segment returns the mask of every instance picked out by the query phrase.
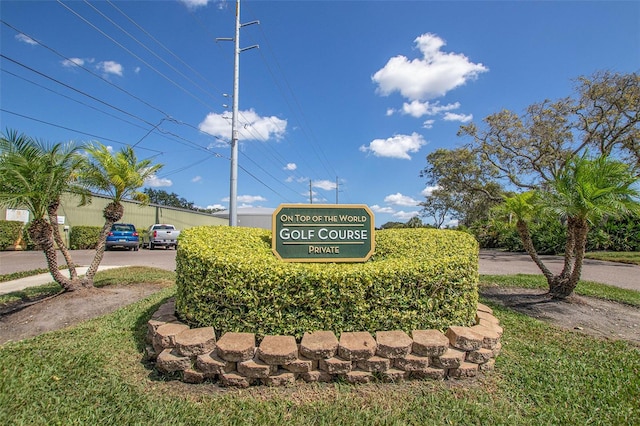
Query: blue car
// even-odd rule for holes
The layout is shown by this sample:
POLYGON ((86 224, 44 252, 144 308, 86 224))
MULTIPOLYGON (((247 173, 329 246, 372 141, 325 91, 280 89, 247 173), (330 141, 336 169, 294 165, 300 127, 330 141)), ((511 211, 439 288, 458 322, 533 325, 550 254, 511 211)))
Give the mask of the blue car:
POLYGON ((122 247, 128 250, 132 249, 137 252, 139 248, 139 235, 134 225, 121 223, 112 224, 112 227, 106 239, 106 250, 109 250, 114 247, 122 247))

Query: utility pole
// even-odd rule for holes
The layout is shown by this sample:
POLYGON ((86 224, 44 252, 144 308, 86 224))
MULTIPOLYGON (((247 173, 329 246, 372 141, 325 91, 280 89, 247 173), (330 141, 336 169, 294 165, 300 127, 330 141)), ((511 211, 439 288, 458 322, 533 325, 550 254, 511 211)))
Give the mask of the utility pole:
POLYGON ((235 34, 234 38, 217 38, 216 41, 234 41, 234 64, 233 87, 232 110, 232 127, 231 150, 230 181, 229 221, 229 226, 237 226, 237 183, 238 161, 238 119, 239 85, 239 54, 244 51, 258 47, 260 46, 256 45, 241 49, 239 45, 240 28, 249 25, 259 23, 259 21, 254 21, 244 24, 240 24, 240 0, 236 0, 236 11, 235 34))
POLYGON ((336 200, 336 204, 339 204, 338 196, 339 190, 339 181, 337 176, 336 178, 336 194, 335 198, 336 200))
POLYGON ((312 180, 310 180, 309 183, 309 196, 310 204, 313 204, 313 197, 312 184, 312 180))

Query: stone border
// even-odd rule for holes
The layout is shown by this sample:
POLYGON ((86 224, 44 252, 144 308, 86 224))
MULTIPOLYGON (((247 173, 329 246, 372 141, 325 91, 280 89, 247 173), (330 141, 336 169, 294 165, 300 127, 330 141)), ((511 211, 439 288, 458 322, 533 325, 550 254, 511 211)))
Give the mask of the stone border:
POLYGON ((369 332, 343 332, 338 340, 331 331, 317 331, 305 333, 299 345, 293 336, 265 336, 258 347, 253 333, 226 332, 217 342, 213 327, 191 328, 177 320, 175 313, 175 302, 173 299, 160 307, 148 322, 146 357, 155 362, 156 369, 163 374, 179 373, 185 383, 201 383, 206 380, 217 381, 223 386, 245 387, 258 384, 273 386, 292 385, 299 379, 309 382, 330 382, 340 378, 352 384, 369 382, 376 378, 389 382, 411 379, 435 379, 475 377, 478 371, 484 372, 493 370, 496 356, 501 352, 500 338, 503 330, 490 308, 478 302, 476 325, 471 327, 451 326, 444 334, 437 330, 413 330, 410 336, 402 331, 377 331, 374 338, 369 332))

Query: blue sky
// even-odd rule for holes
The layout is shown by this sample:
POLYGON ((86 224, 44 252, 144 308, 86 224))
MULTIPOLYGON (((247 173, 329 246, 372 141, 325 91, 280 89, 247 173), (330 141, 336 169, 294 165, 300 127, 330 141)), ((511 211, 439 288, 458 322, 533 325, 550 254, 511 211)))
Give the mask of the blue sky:
MULTIPOLYGON (((405 222, 421 211, 417 205, 429 191, 419 174, 429 153, 438 148, 454 148, 468 142, 456 136, 459 126, 507 108, 520 114, 530 103, 571 95, 574 78, 603 70, 627 73, 640 71, 640 1, 549 2, 305 1, 242 1, 241 22, 261 21, 241 28, 240 47, 260 46, 240 54, 238 206, 275 207, 282 203, 309 203, 311 187, 314 203, 367 204, 375 213, 377 227, 389 221, 405 222)), ((233 64, 233 43, 214 40, 234 35, 235 1, 5 1, 0 2, 1 27, 0 126, 52 142, 97 140, 116 149, 133 144, 139 158, 150 158, 165 166, 148 186, 175 193, 203 207, 228 207, 231 110, 233 64)))

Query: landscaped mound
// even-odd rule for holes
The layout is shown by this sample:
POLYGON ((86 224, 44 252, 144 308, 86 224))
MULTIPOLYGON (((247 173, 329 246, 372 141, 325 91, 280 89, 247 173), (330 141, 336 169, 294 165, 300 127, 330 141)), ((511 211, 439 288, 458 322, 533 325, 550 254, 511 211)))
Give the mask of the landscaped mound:
POLYGON ((369 331, 438 329, 444 331, 450 326, 469 326, 475 324, 478 274, 478 246, 473 236, 461 232, 426 229, 400 229, 377 231, 375 255, 366 263, 289 263, 278 260, 271 251, 271 231, 261 229, 233 227, 195 227, 182 232, 177 257, 177 282, 176 311, 182 320, 193 326, 212 326, 218 335, 230 331, 255 333, 258 338, 268 335, 293 335, 299 340, 306 331, 325 330, 339 334, 344 331, 369 331))

